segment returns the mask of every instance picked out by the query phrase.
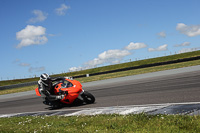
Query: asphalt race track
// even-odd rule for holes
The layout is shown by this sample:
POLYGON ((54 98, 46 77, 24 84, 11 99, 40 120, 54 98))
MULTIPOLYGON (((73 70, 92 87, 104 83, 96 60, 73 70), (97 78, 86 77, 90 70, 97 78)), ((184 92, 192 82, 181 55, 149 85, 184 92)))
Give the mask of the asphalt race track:
MULTIPOLYGON (((127 76, 127 80, 120 80, 120 77, 116 80, 112 78, 112 82, 104 82, 97 84, 84 85, 86 90, 93 94, 95 96, 96 100, 95 104, 85 105, 73 107, 65 107, 59 110, 67 110, 89 108, 101 107, 120 106, 138 105, 151 104, 173 103, 196 102, 200 102, 200 68, 199 70, 190 71, 190 72, 186 71, 179 73, 169 74, 154 76, 149 77, 144 75, 142 78, 135 79, 131 79, 127 76)), ((48 106, 42 104, 42 99, 34 94, 24 96, 20 96, 11 98, 0 99, 0 114, 5 114, 26 112, 49 111, 48 106)), ((155 75, 152 72, 151 75, 155 75)), ((168 73, 169 71, 164 72, 168 73)))

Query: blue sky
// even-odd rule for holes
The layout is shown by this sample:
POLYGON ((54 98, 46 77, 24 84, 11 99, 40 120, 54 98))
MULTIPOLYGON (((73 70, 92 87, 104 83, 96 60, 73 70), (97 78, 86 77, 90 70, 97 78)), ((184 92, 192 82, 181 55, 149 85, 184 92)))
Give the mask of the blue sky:
POLYGON ((16 0, 0 0, 0 50, 0 63, 0 80, 4 80, 16 78, 25 78, 39 75, 44 72, 52 74, 90 68, 123 62, 127 60, 133 60, 168 55, 171 53, 178 53, 191 51, 200 49, 200 7, 199 9, 200 1, 198 0, 122 0, 16 0))

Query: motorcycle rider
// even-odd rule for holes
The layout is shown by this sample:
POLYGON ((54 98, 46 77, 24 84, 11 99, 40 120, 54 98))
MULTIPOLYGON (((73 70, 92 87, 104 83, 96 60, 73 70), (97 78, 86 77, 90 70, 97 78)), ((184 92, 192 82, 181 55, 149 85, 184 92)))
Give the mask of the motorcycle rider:
POLYGON ((58 78, 54 78, 54 79, 50 77, 47 73, 43 73, 42 75, 41 73, 40 80, 38 82, 38 88, 39 92, 44 99, 45 101, 42 103, 49 105, 50 105, 55 108, 59 107, 60 106, 60 102, 59 101, 64 98, 65 95, 63 94, 59 95, 55 95, 54 93, 53 86, 52 82, 56 81, 60 81, 64 79, 60 77, 58 78))

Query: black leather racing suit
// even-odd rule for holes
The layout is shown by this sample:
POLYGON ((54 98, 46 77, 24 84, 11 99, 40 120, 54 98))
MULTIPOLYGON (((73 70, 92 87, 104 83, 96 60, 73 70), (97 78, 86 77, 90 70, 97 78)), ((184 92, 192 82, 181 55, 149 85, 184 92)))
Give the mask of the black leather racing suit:
POLYGON ((57 95, 54 94, 54 90, 53 87, 52 82, 57 81, 61 81, 65 78, 60 77, 58 78, 56 78, 52 79, 54 78, 49 78, 49 80, 48 84, 44 83, 40 80, 38 82, 38 88, 39 92, 44 99, 45 99, 44 103, 46 104, 50 104, 49 103, 53 105, 53 104, 57 104, 58 102, 61 98, 61 96, 57 95))

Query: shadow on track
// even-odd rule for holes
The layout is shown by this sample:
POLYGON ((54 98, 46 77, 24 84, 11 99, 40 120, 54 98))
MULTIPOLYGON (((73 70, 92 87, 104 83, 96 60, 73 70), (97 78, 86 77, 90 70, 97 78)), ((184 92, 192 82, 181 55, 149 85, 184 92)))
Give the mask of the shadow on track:
MULTIPOLYGON (((44 109, 52 110, 55 110, 65 108, 78 107, 88 105, 88 103, 82 102, 78 101, 80 102, 75 102, 72 104, 65 104, 61 103, 61 104, 55 107, 50 106, 44 109)), ((96 104, 96 102, 92 103, 90 104, 96 104)))

